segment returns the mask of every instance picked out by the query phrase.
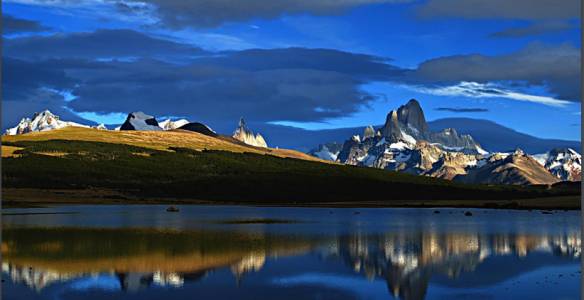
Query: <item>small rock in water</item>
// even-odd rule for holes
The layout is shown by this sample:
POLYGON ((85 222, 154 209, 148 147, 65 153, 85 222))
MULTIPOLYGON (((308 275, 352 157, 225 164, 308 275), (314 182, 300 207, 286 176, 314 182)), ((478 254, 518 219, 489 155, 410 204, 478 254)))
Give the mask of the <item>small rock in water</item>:
POLYGON ((552 212, 550 211, 541 211, 542 214, 552 214, 552 212))
POLYGON ((434 210, 434 212, 432 213, 436 214, 440 214, 440 211, 438 210, 434 210))
POLYGON ((166 210, 168 212, 179 212, 179 209, 177 207, 173 206, 169 206, 166 210))
POLYGON ((361 213, 358 211, 353 212, 354 215, 357 215, 361 213))
POLYGON ((467 211, 463 214, 466 216, 472 216, 472 213, 469 211, 467 211))

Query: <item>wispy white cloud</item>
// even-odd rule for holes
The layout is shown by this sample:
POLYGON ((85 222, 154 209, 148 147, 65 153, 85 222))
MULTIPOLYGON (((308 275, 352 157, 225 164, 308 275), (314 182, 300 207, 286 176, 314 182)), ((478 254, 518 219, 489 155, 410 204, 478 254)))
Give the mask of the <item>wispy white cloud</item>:
POLYGON ((127 113, 118 112, 114 112, 102 114, 94 112, 79 112, 67 107, 63 107, 67 110, 75 114, 80 117, 97 123, 110 124, 120 124, 124 122, 127 116, 127 113))
POLYGON ((554 98, 549 96, 533 95, 509 90, 494 84, 463 81, 456 85, 436 87, 418 86, 409 85, 404 87, 415 91, 427 94, 442 96, 458 96, 476 98, 500 98, 537 103, 550 106, 563 106, 572 102, 554 98))

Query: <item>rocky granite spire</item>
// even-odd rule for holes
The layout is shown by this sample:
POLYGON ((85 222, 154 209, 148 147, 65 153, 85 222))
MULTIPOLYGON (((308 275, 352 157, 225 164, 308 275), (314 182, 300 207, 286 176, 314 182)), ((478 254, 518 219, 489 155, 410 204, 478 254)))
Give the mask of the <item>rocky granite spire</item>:
POLYGON ((375 137, 376 133, 375 129, 370 125, 364 129, 363 135, 363 139, 365 139, 375 137))
POLYGON ((400 123, 401 123, 412 129, 414 129, 420 132, 420 134, 426 133, 429 131, 428 126, 426 122, 424 114, 418 100, 412 99, 407 102, 407 104, 399 107, 397 111, 397 117, 400 123))
POLYGON ((388 142, 395 143, 402 141, 413 146, 419 141, 423 140, 428 142, 440 144, 445 147, 472 152, 483 152, 479 145, 475 142, 471 136, 458 134, 455 129, 447 128, 440 132, 431 132, 425 119, 424 113, 418 101, 414 99, 410 99, 406 104, 401 106, 396 110, 390 111, 381 132, 388 142))
POLYGON ((254 134, 251 130, 247 128, 246 123, 243 117, 241 117, 238 126, 233 135, 233 139, 234 138, 246 144, 258 147, 268 147, 266 142, 262 135, 258 133, 254 135, 254 134))
POLYGON ((386 121, 382 129, 382 136, 389 138, 390 141, 397 141, 403 139, 402 132, 399 122, 396 111, 392 110, 387 116, 386 121))

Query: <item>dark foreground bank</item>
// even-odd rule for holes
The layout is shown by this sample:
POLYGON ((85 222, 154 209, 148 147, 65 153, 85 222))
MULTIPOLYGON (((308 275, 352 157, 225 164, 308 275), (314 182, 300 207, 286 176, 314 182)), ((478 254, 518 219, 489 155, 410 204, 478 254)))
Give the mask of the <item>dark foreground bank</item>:
POLYGON ((443 206, 458 207, 537 208, 580 209, 580 185, 575 183, 541 187, 468 185, 439 179, 375 169, 323 163, 248 153, 236 153, 225 151, 197 151, 181 148, 170 148, 166 151, 156 150, 120 144, 57 140, 39 142, 24 141, 10 144, 24 149, 18 150, 18 156, 2 159, 3 205, 33 205, 53 203, 90 203, 94 204, 135 203, 194 203, 306 206, 427 207, 443 206))

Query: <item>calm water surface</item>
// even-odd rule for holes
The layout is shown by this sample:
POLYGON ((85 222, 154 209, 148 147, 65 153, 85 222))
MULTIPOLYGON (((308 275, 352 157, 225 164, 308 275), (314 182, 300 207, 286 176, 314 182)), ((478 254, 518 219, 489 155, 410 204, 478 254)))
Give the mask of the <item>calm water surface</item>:
POLYGON ((472 216, 464 216, 465 210, 453 209, 392 209, 265 208, 226 206, 181 206, 178 213, 166 212, 166 206, 59 206, 48 208, 22 209, 2 209, 2 299, 475 299, 580 299, 580 257, 581 253, 580 212, 556 211, 552 214, 524 211, 470 209, 472 216))

